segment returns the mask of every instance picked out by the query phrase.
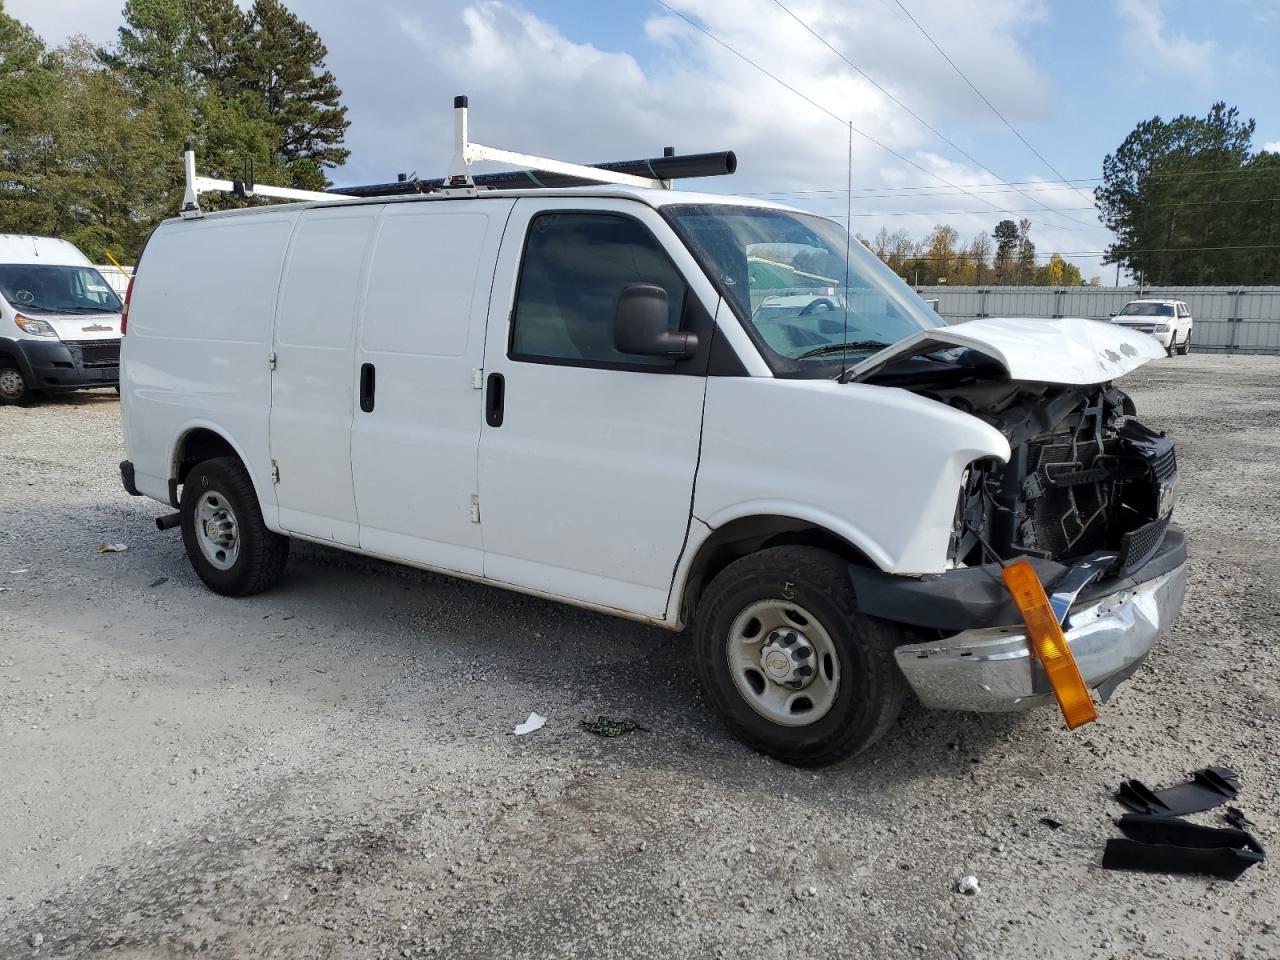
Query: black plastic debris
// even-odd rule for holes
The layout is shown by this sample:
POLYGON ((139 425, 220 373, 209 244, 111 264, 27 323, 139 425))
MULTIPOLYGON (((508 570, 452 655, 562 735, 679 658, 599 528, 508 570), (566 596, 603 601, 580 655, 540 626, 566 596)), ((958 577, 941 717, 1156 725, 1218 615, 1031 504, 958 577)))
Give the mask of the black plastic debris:
POLYGON ((1202 826, 1166 816, 1142 814, 1125 814, 1116 822, 1126 838, 1112 838, 1107 841, 1102 863, 1105 869, 1184 874, 1202 874, 1233 881, 1251 866, 1265 861, 1265 852, 1257 840, 1244 830, 1231 827, 1222 828, 1202 826))
POLYGON ((1230 805, 1222 814, 1223 820, 1236 829, 1245 830, 1249 827, 1254 826, 1253 822, 1238 808, 1230 805))
POLYGON ((1063 825, 1061 822, 1049 817, 1041 817, 1039 820, 1040 823, 1052 830, 1059 830, 1063 825))
POLYGON ((582 720, 581 724, 584 729, 599 736, 609 738, 620 736, 634 731, 649 732, 649 728, 641 725, 631 720, 613 720, 602 715, 593 720, 582 720))
POLYGON ((1190 782, 1154 791, 1138 780, 1128 780, 1122 783, 1115 797, 1124 806, 1135 813, 1169 817, 1204 811, 1236 798, 1239 791, 1238 776, 1233 770, 1220 767, 1208 767, 1194 772, 1190 782))

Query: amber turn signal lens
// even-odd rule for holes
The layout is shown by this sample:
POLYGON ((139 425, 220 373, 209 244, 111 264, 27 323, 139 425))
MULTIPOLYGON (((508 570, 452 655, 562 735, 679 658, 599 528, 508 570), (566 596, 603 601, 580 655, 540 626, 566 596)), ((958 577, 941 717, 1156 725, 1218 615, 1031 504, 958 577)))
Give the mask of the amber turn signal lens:
POLYGON ((1003 578, 1020 612, 1027 630, 1028 641, 1044 668, 1069 729, 1073 729, 1096 719, 1097 713, 1092 700, 1034 567, 1028 561, 1017 561, 1003 568, 1003 578))

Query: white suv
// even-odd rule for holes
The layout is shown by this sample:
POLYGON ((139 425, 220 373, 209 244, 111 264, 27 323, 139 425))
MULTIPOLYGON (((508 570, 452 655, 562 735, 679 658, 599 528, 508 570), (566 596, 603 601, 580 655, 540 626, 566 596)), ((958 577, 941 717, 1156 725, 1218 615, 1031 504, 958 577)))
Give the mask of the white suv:
POLYGON ((166 221, 149 238, 130 294, 123 354, 124 488, 172 504, 194 570, 214 592, 241 597, 276 585, 295 537, 692 633, 695 655, 670 667, 695 666, 710 700, 740 737, 792 764, 826 764, 861 750, 886 732, 909 691, 931 708, 1016 711, 1054 698, 1001 571, 1006 560, 1027 558, 1050 592, 1085 683, 1104 697, 1135 670, 1181 610, 1185 580, 1184 538, 1170 520, 1178 476, 1172 442, 1139 424, 1117 378, 1163 353, 1149 336, 1083 319, 984 319, 949 327, 843 226, 797 209, 719 195, 614 187, 444 194, 277 205, 166 221), (815 282, 822 298, 778 292, 816 263, 815 282), (798 268, 753 271, 758 256, 798 268))
POLYGON ((1164 348, 1169 356, 1189 354, 1193 330, 1193 318, 1185 302, 1176 300, 1143 299, 1131 301, 1125 305, 1119 313, 1113 316, 1113 323, 1152 335, 1164 348))

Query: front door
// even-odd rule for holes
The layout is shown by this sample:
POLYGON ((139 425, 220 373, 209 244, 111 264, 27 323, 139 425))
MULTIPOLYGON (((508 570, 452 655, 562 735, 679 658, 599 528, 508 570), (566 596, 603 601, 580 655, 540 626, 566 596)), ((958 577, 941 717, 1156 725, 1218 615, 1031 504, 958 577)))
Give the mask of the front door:
POLYGON ((485 351, 486 403, 479 458, 479 503, 486 578, 551 595, 658 618, 665 613, 675 566, 686 539, 698 456, 711 317, 704 279, 692 290, 687 277, 700 277, 692 260, 657 212, 632 201, 520 199, 515 205, 498 265, 485 351), (697 356, 683 361, 620 354, 613 346, 610 325, 618 295, 626 285, 657 284, 667 290, 672 328, 694 329, 701 337, 697 356))

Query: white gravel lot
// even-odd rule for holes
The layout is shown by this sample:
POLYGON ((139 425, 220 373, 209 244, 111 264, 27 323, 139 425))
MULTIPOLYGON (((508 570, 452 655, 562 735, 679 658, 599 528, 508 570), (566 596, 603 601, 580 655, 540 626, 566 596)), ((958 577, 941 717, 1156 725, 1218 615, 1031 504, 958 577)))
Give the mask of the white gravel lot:
POLYGON ((1280 826, 1280 357, 1192 356, 1156 363, 1125 380, 1147 422, 1178 438, 1183 481, 1178 509, 1193 555, 1189 605, 1173 633, 1092 724, 1069 734, 1052 709, 1019 716, 947 715, 910 707, 887 739, 852 765, 818 772, 794 770, 754 754, 728 736, 700 698, 683 636, 312 546, 296 546, 283 586, 247 601, 215 597, 195 580, 176 532, 158 534, 151 520, 168 509, 119 489, 119 405, 113 393, 87 393, 0 413, 0 956, 227 957, 674 958, 678 957, 1263 958, 1280 956, 1280 894, 1267 865, 1234 882, 1102 871, 1099 858, 1119 808, 1110 795, 1124 777, 1164 786, 1210 763, 1240 771, 1243 807, 1265 846, 1280 826), (583 731, 578 722, 598 714, 633 718, 652 729, 606 741, 583 731), (550 718, 544 730, 516 739, 510 729, 534 710, 550 718), (979 877, 982 893, 962 897, 951 886, 964 873, 979 877), (127 542, 128 553, 98 554, 105 542, 127 542))

